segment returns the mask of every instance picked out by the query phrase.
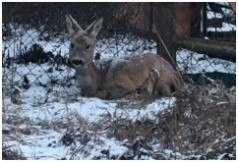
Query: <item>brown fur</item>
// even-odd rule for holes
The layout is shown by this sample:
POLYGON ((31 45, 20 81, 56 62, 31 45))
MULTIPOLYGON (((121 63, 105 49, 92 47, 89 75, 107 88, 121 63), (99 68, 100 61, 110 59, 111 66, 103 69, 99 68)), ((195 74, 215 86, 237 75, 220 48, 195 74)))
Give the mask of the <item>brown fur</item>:
POLYGON ((80 86, 82 90, 82 95, 87 96, 93 96, 98 97, 104 99, 113 99, 122 97, 130 93, 135 92, 139 88, 143 88, 147 89, 148 93, 152 93, 152 91, 156 91, 156 95, 158 94, 165 95, 169 95, 176 90, 180 88, 181 82, 177 73, 169 63, 161 57, 155 54, 147 53, 146 54, 128 57, 123 61, 115 63, 111 60, 101 63, 101 59, 93 63, 93 48, 96 37, 100 30, 102 25, 102 18, 98 21, 93 23, 84 31, 78 24, 70 15, 66 17, 67 24, 71 37, 71 46, 69 58, 70 61, 76 70, 76 75, 80 86), (156 90, 151 90, 149 81, 156 79, 157 81, 152 83, 152 87, 156 87, 156 90), (154 79, 152 77, 151 72, 155 72, 154 71, 158 72, 159 76, 155 76, 154 79))

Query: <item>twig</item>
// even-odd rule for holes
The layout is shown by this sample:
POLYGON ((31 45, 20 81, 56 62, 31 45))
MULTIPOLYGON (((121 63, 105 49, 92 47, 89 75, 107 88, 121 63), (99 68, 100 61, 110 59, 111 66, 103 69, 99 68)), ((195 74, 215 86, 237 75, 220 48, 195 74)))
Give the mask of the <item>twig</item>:
POLYGON ((156 31, 155 32, 156 34, 159 39, 164 47, 166 51, 172 62, 175 66, 181 80, 183 81, 182 75, 181 74, 179 70, 177 65, 173 59, 169 51, 162 38, 160 34, 156 31))

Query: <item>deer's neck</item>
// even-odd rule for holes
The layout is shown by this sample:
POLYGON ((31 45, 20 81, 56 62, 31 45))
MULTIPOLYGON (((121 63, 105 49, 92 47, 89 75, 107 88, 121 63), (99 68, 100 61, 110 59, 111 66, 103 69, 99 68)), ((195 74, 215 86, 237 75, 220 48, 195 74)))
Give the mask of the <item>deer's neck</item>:
POLYGON ((87 66, 88 67, 81 68, 76 70, 76 74, 79 86, 84 90, 88 91, 90 88, 90 91, 94 91, 90 93, 92 93, 97 90, 99 85, 101 81, 101 73, 99 69, 97 69, 93 63, 94 62, 90 62, 87 66))

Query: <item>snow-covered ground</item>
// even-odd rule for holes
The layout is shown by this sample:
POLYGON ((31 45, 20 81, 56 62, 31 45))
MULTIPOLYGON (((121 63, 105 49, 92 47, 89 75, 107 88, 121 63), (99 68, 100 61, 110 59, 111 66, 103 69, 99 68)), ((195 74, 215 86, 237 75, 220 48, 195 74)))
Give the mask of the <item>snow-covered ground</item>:
MULTIPOLYGON (((86 98, 79 95, 80 91, 75 85, 75 81, 69 78, 74 76, 74 70, 64 66, 61 67, 62 71, 58 71, 53 68, 53 72, 46 73, 53 66, 48 63, 38 65, 31 63, 27 65, 23 64, 16 64, 8 69, 4 68, 4 83, 5 87, 4 96, 4 110, 7 120, 12 117, 22 119, 22 123, 19 123, 15 126, 8 124, 3 124, 3 130, 9 130, 16 129, 19 131, 23 129, 29 129, 33 131, 29 134, 25 134, 15 133, 20 137, 16 138, 14 135, 5 139, 9 145, 13 145, 18 147, 28 159, 59 159, 63 158, 70 159, 92 159, 98 156, 103 155, 100 151, 104 149, 110 151, 110 156, 115 155, 121 155, 129 150, 124 146, 123 141, 119 141, 114 138, 108 138, 102 129, 97 133, 98 140, 92 140, 84 144, 77 142, 73 145, 69 147, 65 146, 60 141, 66 131, 66 128, 60 129, 55 129, 54 124, 60 121, 63 125, 69 123, 70 116, 70 122, 77 123, 79 118, 89 124, 97 123, 103 120, 107 116, 114 118, 131 119, 132 121, 139 120, 142 118, 155 119, 158 112, 162 111, 168 107, 173 105, 175 98, 162 98, 154 101, 144 106, 140 106, 128 100, 121 100, 107 101, 96 98, 86 98), (19 106, 12 103, 10 95, 12 90, 11 86, 19 90, 21 103, 19 106), (30 88, 27 89, 21 88, 24 83, 23 76, 26 76, 29 81, 30 88), (44 126, 39 126, 43 121, 50 125, 48 129, 41 128, 44 126), (72 157, 73 152, 79 148, 79 154, 72 157), (51 83, 52 79, 58 80, 58 84, 51 83), (31 124, 25 122, 24 119, 29 119, 31 124)), ((141 40, 133 41, 129 43, 129 39, 124 40, 124 42, 119 42, 120 46, 115 46, 115 39, 105 39, 97 43, 96 50, 101 50, 102 59, 114 58, 117 54, 121 59, 125 56, 137 51, 136 55, 143 52, 151 52, 155 53, 156 48, 156 44, 141 40), (144 50, 139 48, 146 42, 150 47, 152 46, 151 50, 144 50), (125 54, 124 51, 132 51, 125 54)), ((42 46, 45 52, 51 51, 55 54, 60 50, 62 55, 67 55, 69 42, 65 42, 66 45, 57 45, 57 39, 49 43, 42 41, 33 42, 42 46), (53 50, 53 47, 58 47, 58 50, 53 50)), ((34 38, 38 35, 37 31, 31 29, 25 33, 16 42, 20 41, 25 42, 20 46, 26 46, 28 50, 34 43, 26 37, 30 33, 34 38)), ((18 45, 11 40, 4 44, 11 44, 8 47, 10 56, 18 55, 16 50, 18 45)), ((89 135, 91 130, 86 130, 89 135)), ((79 123, 78 127, 82 126, 79 123)))
MULTIPOLYGON (((70 122, 77 124, 79 125, 74 127, 83 127, 79 121, 78 123, 79 118, 89 124, 99 123, 101 121, 107 116, 111 116, 111 118, 118 118, 118 117, 126 119, 139 120, 142 118, 156 119, 156 114, 160 111, 162 111, 174 103, 175 98, 163 98, 159 100, 156 100, 144 107, 137 108, 133 107, 129 108, 121 107, 119 101, 106 101, 95 98, 85 98, 78 96, 74 102, 68 103, 56 101, 52 102, 42 103, 43 99, 37 99, 40 95, 44 96, 44 92, 40 91, 35 91, 30 90, 21 93, 23 104, 19 105, 15 105, 11 103, 10 99, 5 99, 5 103, 4 106, 6 109, 7 118, 16 117, 23 120, 22 122, 15 126, 4 124, 2 130, 15 129, 19 131, 25 129, 36 129, 30 135, 18 134, 19 138, 11 137, 7 140, 9 144, 19 146, 25 156, 31 159, 43 157, 47 158, 65 158, 69 159, 75 149, 71 147, 81 147, 82 149, 78 156, 77 154, 77 159, 91 159, 100 154, 100 151, 105 148, 110 150, 110 155, 118 155, 122 154, 127 150, 122 141, 118 141, 114 138, 108 138, 102 129, 97 135, 98 137, 97 141, 89 141, 86 145, 78 142, 70 147, 66 147, 59 141, 67 129, 54 129, 54 123, 60 122, 62 124, 70 123, 67 118, 71 116, 70 122), (44 126, 37 126, 43 121, 52 125, 47 129, 41 128, 44 126), (31 125, 24 121, 24 119, 30 119, 31 125), (99 139, 100 143, 96 144, 99 139)), ((124 101, 125 103, 129 104, 129 101, 124 101)), ((88 130, 89 134, 90 130, 88 130)))
MULTIPOLYGON (((54 66, 52 72, 46 72, 53 66, 48 63, 39 65, 30 63, 28 65, 22 64, 16 64, 12 67, 3 69, 3 113, 4 118, 3 127, 4 131, 15 132, 8 135, 4 135, 3 141, 7 141, 8 144, 19 148, 28 159, 94 159, 101 156, 107 159, 102 150, 109 150, 111 156, 119 156, 129 151, 125 141, 120 141, 113 137, 109 137, 103 128, 116 119, 126 119, 134 121, 147 119, 156 120, 158 112, 162 112, 168 108, 174 105, 176 98, 160 98, 145 104, 138 104, 137 101, 132 101, 125 99, 108 101, 95 98, 88 98, 80 96, 74 79, 69 79, 74 75, 75 71, 64 66, 61 67, 62 71, 57 71, 54 66), (80 140, 76 140, 69 147, 62 143, 62 138, 66 132, 73 132, 74 137, 80 136, 80 140), (21 103, 19 104, 12 104, 11 97, 13 89, 18 89, 21 103), (24 84, 23 76, 27 76, 30 88, 26 89, 21 86, 24 84), (77 132, 84 133, 88 136, 86 141, 81 139, 83 134, 77 136, 77 132), (102 126, 96 130, 92 128, 95 124, 102 126), (57 80, 57 83, 52 83, 52 80, 57 80), (17 119, 16 123, 12 119, 17 119)), ((45 52, 53 52, 55 55, 59 53, 63 56, 67 56, 69 43, 66 36, 62 44, 62 39, 57 38, 47 42, 38 38, 39 32, 34 29, 25 29, 21 27, 16 30, 14 38, 3 42, 3 47, 6 47, 7 51, 11 57, 19 54, 19 50, 24 48, 29 49, 35 42, 44 48, 45 52)), ((99 51, 103 59, 113 58, 115 59, 122 58, 127 55, 149 52, 156 53, 156 43, 151 41, 135 38, 126 38, 119 40, 113 38, 99 40, 96 45, 95 53, 99 51)), ((184 49, 177 51, 177 60, 179 69, 188 73, 196 73, 217 71, 227 73, 236 73, 235 68, 236 64, 222 60, 209 58, 203 54, 200 54, 184 49)), ((160 145, 159 141, 155 141, 151 146, 153 151, 163 152, 166 155, 170 156, 171 154, 178 159, 184 158, 180 153, 169 150, 163 150, 160 145)), ((139 159, 152 159, 154 158, 145 156, 139 159)))

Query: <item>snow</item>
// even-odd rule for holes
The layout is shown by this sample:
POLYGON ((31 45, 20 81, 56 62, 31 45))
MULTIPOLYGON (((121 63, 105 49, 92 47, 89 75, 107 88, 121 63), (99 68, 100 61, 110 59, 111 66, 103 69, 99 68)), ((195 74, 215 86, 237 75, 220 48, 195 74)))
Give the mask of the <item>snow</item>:
POLYGON ((235 25, 223 22, 222 25, 222 27, 220 28, 209 27, 208 26, 207 31, 218 32, 234 31, 236 31, 236 26, 235 25))
MULTIPOLYGON (((175 101, 175 98, 163 98, 156 100, 149 104, 143 109, 133 108, 129 108, 126 110, 120 107, 118 101, 107 101, 96 98, 91 98, 81 97, 77 97, 77 101, 69 103, 67 103, 67 109, 65 109, 66 103, 62 102, 55 102, 51 101, 50 103, 44 103, 46 91, 43 87, 37 87, 33 88, 30 88, 26 91, 21 91, 21 96, 23 104, 19 106, 15 105, 12 105, 10 99, 6 99, 6 105, 10 107, 13 106, 19 108, 24 107, 21 114, 27 117, 31 117, 32 120, 51 120, 53 115, 55 120, 61 118, 66 114, 72 112, 77 113, 84 118, 89 122, 94 122, 96 123, 102 119, 104 114, 108 114, 118 116, 129 119, 134 120, 146 117, 150 119, 155 119, 154 113, 157 113, 166 109, 167 107, 172 106, 175 101), (34 107, 34 109, 31 108, 34 107)), ((131 101, 124 101, 128 103, 131 101)))
POLYGON ((12 57, 18 55, 20 51, 29 50, 32 45, 36 43, 43 47, 45 52, 51 52, 56 55, 57 54, 60 52, 63 56, 67 55, 68 51, 68 48, 65 47, 69 47, 69 41, 67 38, 63 38, 62 40, 59 38, 55 38, 54 40, 46 41, 40 39, 40 32, 37 30, 33 28, 30 29, 26 27, 19 25, 19 26, 15 31, 15 27, 11 24, 10 23, 10 27, 12 30, 12 39, 4 41, 2 46, 6 48, 7 48, 10 57, 12 57))
MULTIPOLYGON (((227 8, 220 8, 222 9, 222 13, 215 13, 211 11, 207 11, 207 19, 211 19, 215 18, 220 19, 226 19, 226 17, 231 17, 235 14, 234 13, 231 9, 227 8)), ((223 32, 232 31, 236 31, 236 25, 234 25, 229 23, 223 22, 222 25, 223 26, 219 28, 209 27, 208 26, 207 31, 216 32, 223 32)), ((224 5, 229 6, 228 3, 222 2, 223 3, 216 2, 216 3, 224 5)))
MULTIPOLYGON (((224 18, 224 17, 233 15, 234 11, 229 8, 221 8, 222 13, 215 13, 212 11, 207 11, 207 17, 208 19, 217 18, 224 18)), ((214 3, 220 4, 225 6, 229 6, 230 5, 226 2, 216 2, 214 3)))
MULTIPOLYGON (((16 146, 16 145, 20 147, 20 148, 24 153, 24 155, 30 159, 38 159, 45 160, 43 159, 52 160, 59 159, 64 158, 64 157, 69 159, 71 155, 69 154, 72 149, 72 147, 67 147, 63 145, 57 140, 61 138, 61 133, 59 133, 52 131, 48 131, 50 132, 45 132, 48 134, 44 134, 27 137, 28 136, 24 137, 24 143, 23 141, 19 144, 18 142, 12 141, 8 141, 9 145, 16 146)), ((110 150, 110 154, 113 155, 119 155, 127 151, 127 147, 121 146, 119 142, 114 139, 115 138, 107 139, 102 137, 101 139, 104 141, 103 146, 100 146, 95 143, 91 142, 90 144, 90 142, 86 145, 95 147, 91 150, 86 150, 91 152, 90 153, 92 154, 85 158, 87 159, 91 159, 98 155, 98 156, 102 154, 99 152, 103 149, 108 150, 106 149, 110 150)), ((78 147, 83 147, 79 144, 80 146, 78 147)))
POLYGON ((210 58, 203 54, 199 54, 190 50, 184 49, 182 49, 177 51, 177 60, 178 66, 180 70, 185 72, 189 74, 194 74, 208 72, 212 72, 217 71, 215 72, 232 73, 236 73, 236 64, 231 62, 215 58, 210 58))
POLYGON ((224 16, 220 13, 215 13, 211 11, 207 11, 207 19, 217 18, 221 18, 224 16))
POLYGON ((22 151, 23 151, 25 156, 31 159, 40 158, 49 160, 52 159, 56 159, 53 157, 61 157, 63 154, 63 158, 66 155, 68 150, 63 146, 57 146, 57 149, 52 149, 52 147, 49 147, 49 141, 53 141, 57 142, 54 144, 59 145, 58 143, 58 139, 62 136, 60 133, 54 132, 47 132, 47 134, 38 135, 32 136, 28 136, 24 137, 24 142, 20 143, 13 141, 14 142, 9 142, 10 145, 18 145, 22 151))

